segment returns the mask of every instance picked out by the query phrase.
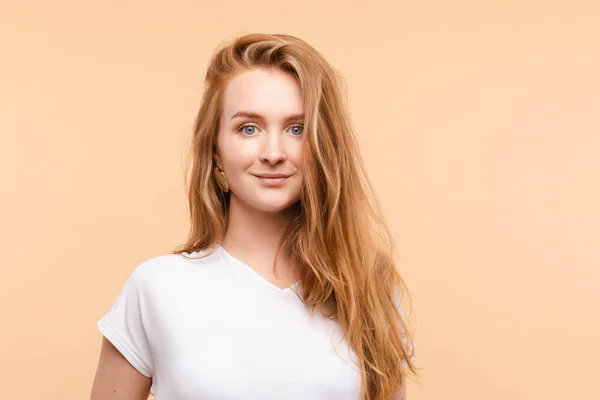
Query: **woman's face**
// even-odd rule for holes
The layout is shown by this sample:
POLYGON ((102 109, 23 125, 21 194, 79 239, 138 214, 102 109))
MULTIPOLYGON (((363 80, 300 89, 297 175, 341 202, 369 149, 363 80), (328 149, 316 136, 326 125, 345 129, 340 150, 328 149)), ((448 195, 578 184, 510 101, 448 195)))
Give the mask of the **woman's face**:
POLYGON ((294 204, 299 198, 304 178, 299 168, 302 156, 304 111, 301 90, 295 78, 287 72, 277 69, 256 68, 236 74, 228 83, 224 90, 221 118, 217 141, 217 153, 214 160, 224 172, 230 187, 232 201, 238 201, 249 207, 266 212, 279 212, 294 204))

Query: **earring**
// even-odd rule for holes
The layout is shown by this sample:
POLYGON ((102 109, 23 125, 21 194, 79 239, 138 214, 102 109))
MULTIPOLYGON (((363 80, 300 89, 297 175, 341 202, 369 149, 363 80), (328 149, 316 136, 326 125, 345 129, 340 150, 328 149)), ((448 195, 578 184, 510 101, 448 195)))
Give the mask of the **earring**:
POLYGON ((218 167, 218 166, 214 168, 214 175, 218 185, 222 191, 226 193, 229 192, 229 187, 227 179, 223 171, 218 167))

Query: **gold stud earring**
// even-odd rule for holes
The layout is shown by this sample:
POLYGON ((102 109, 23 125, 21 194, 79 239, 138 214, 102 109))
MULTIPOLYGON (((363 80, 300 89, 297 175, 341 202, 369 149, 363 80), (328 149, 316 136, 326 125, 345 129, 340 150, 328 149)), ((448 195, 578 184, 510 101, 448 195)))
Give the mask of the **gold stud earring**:
POLYGON ((222 191, 226 193, 229 192, 229 187, 227 179, 223 171, 217 166, 214 169, 214 175, 218 185, 222 191))

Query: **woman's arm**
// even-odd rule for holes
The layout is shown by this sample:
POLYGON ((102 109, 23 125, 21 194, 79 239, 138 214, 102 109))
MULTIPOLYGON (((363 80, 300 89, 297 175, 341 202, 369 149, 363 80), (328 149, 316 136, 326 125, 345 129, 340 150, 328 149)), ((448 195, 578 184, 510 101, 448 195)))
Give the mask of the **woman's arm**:
POLYGON ((91 400, 145 400, 149 397, 152 380, 138 372, 113 345, 110 341, 103 337, 99 360, 91 394, 91 400))
POLYGON ((400 387, 395 390, 390 399, 391 400, 406 400, 406 388, 405 384, 402 384, 400 387))

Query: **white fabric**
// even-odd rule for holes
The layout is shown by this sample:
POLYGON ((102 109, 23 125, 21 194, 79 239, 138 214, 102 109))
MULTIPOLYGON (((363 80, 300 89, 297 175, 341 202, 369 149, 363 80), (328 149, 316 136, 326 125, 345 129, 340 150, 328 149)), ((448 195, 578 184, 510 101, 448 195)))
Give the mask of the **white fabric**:
POLYGON ((272 399, 303 400, 360 399, 360 372, 355 362, 357 357, 342 336, 339 326, 319 314, 312 316, 293 290, 302 291, 299 285, 284 289, 278 288, 219 246, 215 253, 199 260, 200 252, 184 254, 197 259, 189 260, 180 255, 163 255, 144 261, 135 268, 107 314, 98 321, 98 328, 139 372, 153 380, 151 392, 157 400, 267 400, 272 399))

